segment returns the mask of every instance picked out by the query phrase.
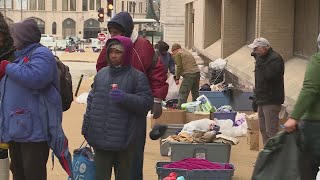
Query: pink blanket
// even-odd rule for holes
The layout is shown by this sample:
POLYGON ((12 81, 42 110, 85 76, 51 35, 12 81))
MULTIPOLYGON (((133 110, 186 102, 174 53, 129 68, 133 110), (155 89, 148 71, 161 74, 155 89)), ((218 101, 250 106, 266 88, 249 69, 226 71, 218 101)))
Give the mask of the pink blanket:
POLYGON ((180 169, 193 170, 197 169, 206 170, 212 170, 233 169, 233 167, 231 165, 227 164, 223 164, 211 162, 204 159, 192 158, 189 158, 176 162, 171 163, 163 166, 165 167, 163 168, 176 169, 180 169))

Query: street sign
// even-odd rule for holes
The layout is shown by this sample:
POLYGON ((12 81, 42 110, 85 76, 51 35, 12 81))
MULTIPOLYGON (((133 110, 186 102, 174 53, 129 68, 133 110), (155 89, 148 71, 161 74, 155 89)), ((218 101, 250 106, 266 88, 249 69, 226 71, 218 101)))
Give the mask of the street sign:
POLYGON ((98 36, 98 40, 101 41, 105 41, 106 39, 106 35, 103 33, 99 33, 98 36))

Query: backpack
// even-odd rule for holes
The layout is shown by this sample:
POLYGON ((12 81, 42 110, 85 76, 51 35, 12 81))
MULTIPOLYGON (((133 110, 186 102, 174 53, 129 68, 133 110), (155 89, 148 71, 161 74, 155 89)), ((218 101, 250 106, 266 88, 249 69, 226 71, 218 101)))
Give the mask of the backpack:
POLYGON ((62 62, 56 55, 55 57, 57 64, 59 77, 60 87, 60 94, 62 103, 62 107, 63 111, 67 111, 71 106, 71 104, 73 100, 73 92, 72 81, 72 77, 69 70, 69 67, 62 62))
MULTIPOLYGON (((59 90, 61 98, 62 106, 63 111, 67 111, 71 106, 71 104, 73 100, 73 92, 72 81, 72 77, 69 70, 69 67, 62 62, 56 55, 55 58, 57 65, 59 78, 60 86, 60 90, 59 90)), ((31 51, 29 58, 31 61, 31 57, 33 53, 38 47, 31 51)), ((40 47, 42 47, 41 45, 40 47)))

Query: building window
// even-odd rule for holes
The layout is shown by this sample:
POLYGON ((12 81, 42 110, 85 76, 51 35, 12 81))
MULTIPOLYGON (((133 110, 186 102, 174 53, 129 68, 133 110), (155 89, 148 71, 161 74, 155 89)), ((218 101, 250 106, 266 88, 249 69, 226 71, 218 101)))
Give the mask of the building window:
POLYGON ((38 0, 38 10, 45 10, 45 0, 38 0))
POLYGON ((101 0, 96 0, 96 9, 102 8, 101 7, 101 0))
MULTIPOLYGON (((16 7, 16 9, 21 10, 21 8, 23 10, 27 10, 28 8, 28 2, 29 1, 25 0, 21 2, 21 0, 15 0, 14 3, 16 7), (20 7, 22 6, 22 8, 20 7), (22 2, 22 5, 21 4, 22 2)), ((1 1, 0 3, 1 5, 1 1)))
POLYGON ((139 2, 139 13, 142 13, 143 9, 143 3, 141 2, 139 2))
POLYGON ((122 1, 122 11, 124 11, 124 1, 122 1))
POLYGON ((57 0, 52 0, 52 11, 57 11, 57 0))
POLYGON ((52 34, 55 35, 57 34, 57 26, 56 22, 53 22, 52 25, 52 34))
POLYGON ((133 12, 133 4, 130 0, 129 2, 129 11, 130 13, 133 12))
POLYGON ((88 11, 88 0, 82 0, 82 11, 88 11))
POLYGON ((0 2, 0 8, 4 8, 5 7, 7 9, 12 9, 13 8, 12 5, 12 1, 14 0, 4 0, 6 1, 2 0, 0 2), (3 3, 6 2, 5 4, 3 3))
POLYGON ((89 5, 90 9, 91 10, 95 10, 94 6, 95 4, 95 0, 90 0, 90 7, 89 5))
POLYGON ((29 0, 29 10, 37 10, 37 0, 29 0))
POLYGON ((68 11, 68 3, 69 5, 68 0, 63 0, 62 3, 62 10, 64 11, 68 11))
POLYGON ((70 0, 70 11, 76 11, 76 0, 70 0))

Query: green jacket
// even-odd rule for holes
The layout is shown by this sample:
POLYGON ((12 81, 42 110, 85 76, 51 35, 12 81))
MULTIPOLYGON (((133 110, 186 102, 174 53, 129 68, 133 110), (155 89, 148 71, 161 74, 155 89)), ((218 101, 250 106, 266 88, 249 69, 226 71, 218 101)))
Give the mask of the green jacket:
POLYGON ((320 122, 320 53, 315 53, 311 58, 306 70, 302 89, 299 96, 297 101, 294 107, 294 109, 291 115, 291 118, 298 120, 319 120, 320 122))

